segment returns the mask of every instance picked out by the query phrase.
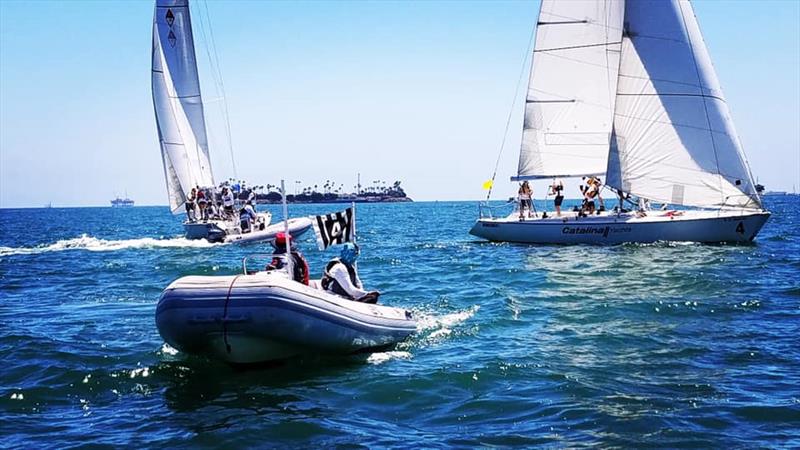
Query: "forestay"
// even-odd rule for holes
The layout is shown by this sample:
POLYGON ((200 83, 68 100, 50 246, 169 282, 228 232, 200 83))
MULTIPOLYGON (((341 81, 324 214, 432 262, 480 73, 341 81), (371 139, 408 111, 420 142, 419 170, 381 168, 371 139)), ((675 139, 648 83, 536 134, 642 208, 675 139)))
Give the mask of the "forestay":
POLYGON ((652 2, 628 0, 625 6, 625 23, 614 124, 615 135, 611 145, 606 184, 626 192, 660 202, 701 207, 734 207, 759 208, 760 203, 751 174, 733 125, 730 114, 689 1, 679 0, 652 2))
POLYGON ((526 101, 518 174, 515 180, 559 176, 578 176, 604 173, 606 169, 613 114, 619 62, 624 4, 622 0, 574 0, 568 1, 542 0, 537 28, 533 59, 526 101))
POLYGON ((157 0, 154 15, 152 61, 152 92, 170 205, 173 212, 185 203, 188 194, 194 186, 208 187, 214 184, 209 155, 203 108, 201 97, 190 17, 188 0, 157 0))

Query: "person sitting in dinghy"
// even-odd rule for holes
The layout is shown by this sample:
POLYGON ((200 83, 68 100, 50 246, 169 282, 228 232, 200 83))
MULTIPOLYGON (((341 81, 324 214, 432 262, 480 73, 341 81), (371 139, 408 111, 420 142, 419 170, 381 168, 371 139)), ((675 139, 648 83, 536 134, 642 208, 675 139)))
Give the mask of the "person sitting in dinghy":
POLYGON ((321 285, 324 290, 351 300, 367 303, 377 303, 380 293, 377 291, 367 291, 363 289, 363 285, 358 276, 355 263, 360 252, 358 246, 351 243, 345 243, 338 258, 332 259, 326 266, 325 271, 321 280, 321 285))
POLYGON ((279 270, 284 268, 286 264, 286 259, 287 239, 291 247, 292 269, 292 279, 297 282, 307 285, 309 285, 309 267, 307 261, 297 248, 294 240, 289 233, 279 232, 272 243, 274 249, 272 262, 266 266, 266 270, 279 270))
POLYGON ((253 231, 253 224, 255 223, 257 216, 255 211, 250 203, 247 203, 240 211, 240 225, 243 233, 253 231))

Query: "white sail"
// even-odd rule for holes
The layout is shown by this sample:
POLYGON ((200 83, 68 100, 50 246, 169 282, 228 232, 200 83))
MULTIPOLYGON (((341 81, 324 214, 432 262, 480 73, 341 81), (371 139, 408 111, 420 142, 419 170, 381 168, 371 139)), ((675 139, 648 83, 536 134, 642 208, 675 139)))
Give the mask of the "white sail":
POLYGON ((625 23, 614 124, 615 137, 612 141, 606 184, 626 192, 660 202, 701 207, 760 207, 760 201, 716 75, 690 3, 684 0, 650 2, 630 0, 625 4, 625 23))
POLYGON ((518 173, 514 180, 560 176, 578 176, 604 173, 606 169, 609 143, 612 128, 624 5, 623 0, 598 1, 594 0, 542 0, 537 28, 533 59, 527 95, 518 173))
POLYGON ((185 202, 188 194, 194 186, 208 187, 214 185, 209 155, 206 130, 197 69, 188 0, 157 0, 154 15, 152 61, 152 92, 171 211, 176 212, 185 202))

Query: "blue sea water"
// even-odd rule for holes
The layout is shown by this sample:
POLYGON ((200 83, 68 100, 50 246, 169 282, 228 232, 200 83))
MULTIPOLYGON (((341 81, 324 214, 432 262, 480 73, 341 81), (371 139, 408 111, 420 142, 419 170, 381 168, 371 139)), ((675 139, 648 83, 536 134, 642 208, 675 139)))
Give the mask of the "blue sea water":
MULTIPOLYGON (((231 274, 240 270, 242 257, 265 250, 264 245, 222 246, 181 239, 181 223, 163 207, 0 210, 0 447, 59 448, 90 445, 153 447, 316 447, 345 446, 390 447, 578 446, 627 447, 800 447, 800 217, 798 197, 767 197, 766 203, 774 214, 753 245, 652 244, 605 247, 534 246, 480 242, 466 233, 477 215, 477 204, 461 202, 359 205, 357 215, 362 254, 360 269, 367 286, 383 291, 382 302, 411 309, 421 322, 418 334, 391 351, 342 359, 315 357, 289 361, 283 365, 242 370, 181 354, 165 345, 154 325, 154 311, 161 290, 177 277, 192 274, 231 274)), ((300 241, 317 277, 331 253, 318 252, 309 234, 300 241)), ((292 215, 329 213, 342 205, 292 205, 292 215)))

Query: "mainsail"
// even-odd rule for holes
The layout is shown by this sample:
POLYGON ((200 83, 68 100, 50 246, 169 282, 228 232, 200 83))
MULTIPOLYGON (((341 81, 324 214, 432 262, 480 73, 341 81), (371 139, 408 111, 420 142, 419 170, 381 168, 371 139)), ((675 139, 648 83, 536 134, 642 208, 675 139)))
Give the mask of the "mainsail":
POLYGON ((760 208, 760 202, 751 174, 691 5, 688 0, 646 1, 628 0, 625 5, 625 22, 614 123, 614 135, 611 145, 606 183, 612 187, 638 196, 665 203, 714 208, 727 207, 760 208))
POLYGON ((171 211, 176 212, 185 202, 188 194, 194 186, 208 187, 214 185, 210 161, 191 24, 188 0, 157 0, 154 15, 152 59, 152 92, 171 211))
POLYGON ((536 33, 536 39, 526 102, 518 173, 514 180, 564 176, 575 176, 601 174, 606 170, 609 144, 613 121, 613 113, 619 64, 624 4, 623 0, 542 0, 536 33))

